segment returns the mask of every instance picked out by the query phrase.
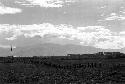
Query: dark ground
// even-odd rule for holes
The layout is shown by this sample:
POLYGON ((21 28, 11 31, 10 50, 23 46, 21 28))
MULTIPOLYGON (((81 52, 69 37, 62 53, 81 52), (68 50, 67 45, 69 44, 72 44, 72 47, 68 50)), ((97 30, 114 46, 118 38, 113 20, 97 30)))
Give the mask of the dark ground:
POLYGON ((23 57, 25 58, 4 58, 6 59, 1 58, 0 69, 0 84, 125 84, 125 59, 91 59, 73 60, 64 60, 52 58, 45 58, 47 59, 39 58, 27 58, 23 57))

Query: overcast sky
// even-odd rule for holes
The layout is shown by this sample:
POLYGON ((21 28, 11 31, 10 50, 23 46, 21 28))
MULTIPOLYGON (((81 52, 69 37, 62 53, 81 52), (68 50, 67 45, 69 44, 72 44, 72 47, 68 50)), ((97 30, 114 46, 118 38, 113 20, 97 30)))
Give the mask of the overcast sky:
POLYGON ((16 46, 23 46, 36 44, 43 43, 54 43, 63 45, 66 44, 73 44, 85 46, 92 46, 97 48, 108 49, 118 49, 125 48, 125 1, 123 0, 0 0, 0 46, 2 47, 6 47, 11 44, 12 44, 16 46))

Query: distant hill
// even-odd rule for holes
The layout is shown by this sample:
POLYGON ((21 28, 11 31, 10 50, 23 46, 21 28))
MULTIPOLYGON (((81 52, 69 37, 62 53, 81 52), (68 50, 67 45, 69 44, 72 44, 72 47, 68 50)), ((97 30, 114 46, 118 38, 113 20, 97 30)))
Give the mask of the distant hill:
MULTIPOLYGON (((41 44, 29 46, 18 47, 15 49, 14 50, 14 55, 21 56, 60 56, 64 55, 62 56, 69 54, 81 54, 94 53, 102 51, 113 52, 111 51, 121 52, 119 51, 124 52, 124 49, 118 50, 103 49, 97 48, 92 47, 88 46, 72 45, 68 44, 70 45, 63 45, 55 44, 47 43, 45 44, 41 44)), ((0 56, 6 56, 11 55, 10 50, 11 49, 4 48, 0 48, 0 56)))
POLYGON ((5 48, 0 48, 0 56, 6 56, 11 55, 10 50, 11 49, 5 48))
POLYGON ((82 53, 80 54, 85 53, 94 53, 100 51, 102 51, 102 49, 91 47, 87 46, 73 45, 66 45, 52 44, 38 44, 40 45, 36 45, 24 47, 18 47, 15 51, 17 52, 14 54, 21 56, 36 56, 34 55, 43 56, 54 56, 52 55, 56 56, 55 55, 57 56, 66 55, 70 53, 71 55, 71 53, 74 54, 72 53, 76 54, 77 52, 77 54, 82 53))

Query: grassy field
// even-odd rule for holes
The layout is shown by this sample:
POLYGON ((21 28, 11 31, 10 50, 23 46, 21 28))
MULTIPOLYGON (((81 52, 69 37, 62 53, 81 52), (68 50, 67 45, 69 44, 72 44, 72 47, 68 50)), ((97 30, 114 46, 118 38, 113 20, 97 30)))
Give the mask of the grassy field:
POLYGON ((1 60, 0 67, 0 83, 3 84, 125 84, 125 63, 124 59, 91 59, 73 60, 67 60, 55 59, 46 58, 48 59, 39 58, 11 58, 7 59, 5 57, 4 62, 1 60))

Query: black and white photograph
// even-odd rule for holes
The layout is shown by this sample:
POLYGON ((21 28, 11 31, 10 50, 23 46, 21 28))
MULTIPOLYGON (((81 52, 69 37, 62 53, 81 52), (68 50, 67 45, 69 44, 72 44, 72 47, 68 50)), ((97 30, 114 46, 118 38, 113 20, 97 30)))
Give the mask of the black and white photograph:
POLYGON ((0 84, 125 84, 125 0, 0 0, 0 84))

